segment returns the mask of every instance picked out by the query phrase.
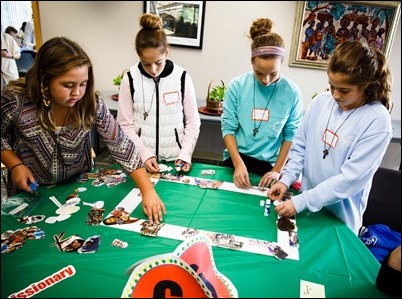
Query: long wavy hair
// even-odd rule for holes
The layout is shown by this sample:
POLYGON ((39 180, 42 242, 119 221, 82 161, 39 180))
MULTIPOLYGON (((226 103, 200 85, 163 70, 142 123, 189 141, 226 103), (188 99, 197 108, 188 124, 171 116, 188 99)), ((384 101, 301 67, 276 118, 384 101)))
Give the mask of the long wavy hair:
POLYGON ((50 101, 50 106, 46 106, 45 103, 49 103, 50 98, 49 89, 49 83, 55 78, 61 76, 73 68, 84 66, 88 66, 88 81, 86 87, 85 93, 81 98, 69 111, 69 115, 72 116, 74 128, 87 130, 91 128, 95 119, 96 107, 96 97, 94 89, 94 78, 92 64, 88 56, 82 48, 76 43, 64 37, 54 37, 43 44, 40 48, 34 60, 33 64, 29 69, 25 77, 10 82, 7 87, 25 94, 25 98, 37 106, 37 114, 42 126, 46 129, 55 130, 56 128, 52 115, 50 101))
POLYGON ((328 72, 335 73, 340 73, 347 76, 349 84, 362 86, 368 84, 364 92, 365 96, 364 103, 366 104, 378 101, 382 103, 390 113, 392 109, 391 89, 392 85, 392 77, 386 58, 383 53, 376 49, 373 49, 359 41, 345 41, 337 47, 329 62, 328 72))

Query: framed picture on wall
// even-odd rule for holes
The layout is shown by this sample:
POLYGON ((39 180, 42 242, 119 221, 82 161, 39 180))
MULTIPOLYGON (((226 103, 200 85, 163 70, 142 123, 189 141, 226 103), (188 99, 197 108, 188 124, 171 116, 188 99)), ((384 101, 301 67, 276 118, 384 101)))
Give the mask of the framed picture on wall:
POLYGON ((163 21, 163 27, 167 35, 168 43, 173 46, 202 49, 203 36, 205 13, 205 5, 206 1, 144 1, 144 13, 154 13, 160 16, 163 21))
POLYGON ((312 1, 297 1, 297 5, 292 47, 290 54, 290 66, 294 66, 321 69, 326 69, 330 58, 336 46, 341 43, 347 40, 359 40, 366 43, 371 47, 376 48, 383 52, 387 58, 388 57, 396 31, 396 27, 400 18, 401 2, 395 1, 336 1, 332 2, 312 1))

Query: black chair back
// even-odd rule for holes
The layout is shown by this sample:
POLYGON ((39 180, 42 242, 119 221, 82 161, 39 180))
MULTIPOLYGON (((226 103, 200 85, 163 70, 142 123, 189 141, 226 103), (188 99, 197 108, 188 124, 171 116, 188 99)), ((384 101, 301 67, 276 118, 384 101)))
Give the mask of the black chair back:
POLYGON ((389 226, 393 230, 401 232, 401 171, 380 167, 375 174, 373 178, 373 181, 369 196, 367 208, 363 216, 363 226, 366 227, 371 224, 384 224, 389 226))

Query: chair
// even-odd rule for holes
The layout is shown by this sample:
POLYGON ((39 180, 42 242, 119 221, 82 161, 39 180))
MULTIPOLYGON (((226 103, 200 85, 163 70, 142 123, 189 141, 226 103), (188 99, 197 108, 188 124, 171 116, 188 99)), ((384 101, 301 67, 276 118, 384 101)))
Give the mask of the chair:
POLYGON ((24 77, 26 74, 31 65, 33 64, 34 60, 34 55, 33 51, 27 50, 22 50, 21 52, 21 56, 18 60, 17 58, 16 62, 19 74, 20 77, 24 77))
POLYGON ((369 195, 367 208, 363 216, 363 226, 366 227, 371 224, 384 224, 389 226, 393 230, 401 232, 401 171, 380 167, 374 175, 371 189, 369 195))

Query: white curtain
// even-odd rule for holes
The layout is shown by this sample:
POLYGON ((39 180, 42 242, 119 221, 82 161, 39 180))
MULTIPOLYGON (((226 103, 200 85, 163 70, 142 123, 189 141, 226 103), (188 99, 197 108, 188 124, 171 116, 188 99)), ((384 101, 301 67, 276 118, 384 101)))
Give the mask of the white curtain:
POLYGON ((32 10, 31 1, 1 1, 1 31, 4 32, 7 27, 10 26, 16 27, 17 31, 20 29, 23 22, 32 19, 32 10))

